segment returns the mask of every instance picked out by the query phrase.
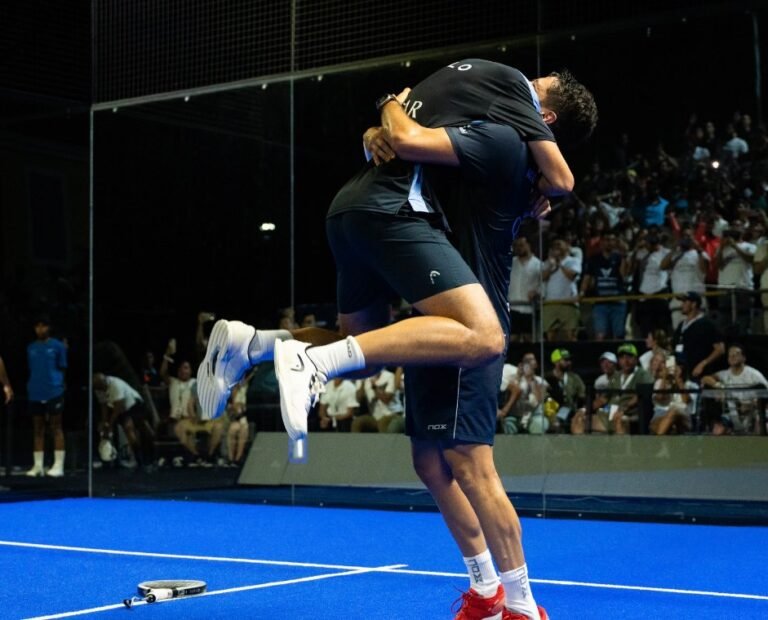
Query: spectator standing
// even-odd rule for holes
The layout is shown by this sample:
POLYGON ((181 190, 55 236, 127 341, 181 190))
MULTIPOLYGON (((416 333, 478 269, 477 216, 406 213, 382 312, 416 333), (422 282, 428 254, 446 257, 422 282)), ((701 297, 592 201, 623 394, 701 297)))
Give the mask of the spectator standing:
POLYGON ((45 474, 52 477, 60 477, 64 475, 65 442, 62 425, 65 391, 65 371, 67 367, 67 349, 63 342, 50 336, 50 321, 45 315, 35 319, 34 328, 37 339, 27 347, 28 364, 30 373, 27 386, 28 398, 28 410, 33 417, 33 455, 34 463, 32 468, 26 472, 27 476, 43 476, 43 472, 46 422, 50 428, 54 438, 54 464, 45 474))
MULTIPOLYGON (((586 274, 582 282, 581 289, 582 296, 609 297, 621 296, 626 294, 625 279, 629 273, 629 262, 617 242, 616 235, 609 230, 601 235, 600 253, 587 261, 586 274)), ((592 316, 595 340, 604 340, 608 337, 621 340, 625 336, 626 300, 613 300, 604 302, 595 302, 592 307, 592 316)))
MULTIPOLYGON (((694 229, 690 226, 686 226, 681 229, 681 234, 676 248, 665 256, 661 263, 661 268, 670 271, 671 292, 677 295, 682 295, 690 291, 694 291, 702 296, 702 307, 705 307, 703 295, 706 290, 705 282, 711 260, 709 256, 694 238, 694 229)), ((681 311, 681 301, 677 296, 668 302, 671 316, 672 330, 675 330, 684 318, 681 311)))
MULTIPOLYGON (((669 274, 662 267, 663 261, 671 251, 662 245, 658 231, 654 230, 641 239, 632 255, 630 271, 634 273, 639 279, 638 293, 645 295, 657 295, 668 292, 669 274)), ((667 299, 658 298, 639 300, 635 305, 635 319, 641 334, 647 334, 658 329, 664 330, 669 328, 671 322, 667 299)))
POLYGON ((534 322, 533 303, 539 295, 541 281, 541 261, 532 252, 527 238, 519 235, 513 244, 513 256, 508 294, 507 298, 510 304, 510 340, 528 342, 532 340, 534 322))
POLYGON ((721 333, 713 321, 705 315, 701 307, 702 303, 701 295, 694 291, 690 291, 678 297, 682 301, 681 309, 684 319, 678 326, 674 333, 673 340, 673 346, 676 357, 681 357, 686 366, 691 369, 691 380, 700 381, 701 377, 713 370, 713 364, 725 353, 725 346, 721 333))
POLYGON ((542 315, 543 330, 547 333, 548 340, 553 341, 558 339, 572 341, 576 340, 576 335, 579 324, 579 317, 577 281, 582 269, 581 261, 569 255, 567 243, 562 239, 557 239, 552 242, 549 253, 549 257, 542 267, 542 278, 545 284, 544 296, 547 301, 556 301, 561 303, 546 304, 543 308, 542 315))
POLYGON ((733 325, 734 314, 738 323, 748 327, 750 324, 754 285, 753 263, 757 247, 753 244, 742 240, 742 231, 732 228, 725 231, 720 245, 716 254, 716 260, 718 268, 718 286, 727 289, 726 294, 718 299, 718 307, 721 326, 733 325))

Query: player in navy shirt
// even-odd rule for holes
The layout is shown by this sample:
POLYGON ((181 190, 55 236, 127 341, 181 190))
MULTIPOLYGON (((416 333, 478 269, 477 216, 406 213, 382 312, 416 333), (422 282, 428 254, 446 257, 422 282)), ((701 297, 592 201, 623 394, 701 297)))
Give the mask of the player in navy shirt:
POLYGON ((65 388, 64 373, 67 367, 67 348, 60 340, 50 337, 50 321, 43 316, 36 319, 34 326, 36 340, 28 345, 27 352, 30 375, 27 385, 28 411, 33 417, 33 427, 34 431, 33 448, 34 466, 26 472, 28 476, 41 476, 45 473, 43 467, 46 421, 54 437, 54 464, 45 474, 54 477, 63 477, 65 449, 62 421, 65 388))

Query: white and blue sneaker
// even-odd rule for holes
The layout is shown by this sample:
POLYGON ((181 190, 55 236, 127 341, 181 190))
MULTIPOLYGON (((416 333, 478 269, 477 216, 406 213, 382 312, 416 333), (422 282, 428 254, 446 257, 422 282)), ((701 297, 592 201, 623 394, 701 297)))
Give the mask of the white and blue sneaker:
POLYGON ((249 346, 255 333, 255 328, 239 321, 229 321, 221 319, 215 323, 209 338, 205 357, 198 369, 197 378, 197 391, 203 419, 211 419, 219 417, 225 409, 233 387, 238 383, 252 366, 249 356, 249 346))
POLYGON ((311 409, 325 390, 326 378, 317 368, 306 352, 310 344, 295 340, 277 341, 275 342, 274 355, 275 372, 279 383, 282 420, 290 438, 295 441, 305 438, 307 434, 307 419, 311 409))

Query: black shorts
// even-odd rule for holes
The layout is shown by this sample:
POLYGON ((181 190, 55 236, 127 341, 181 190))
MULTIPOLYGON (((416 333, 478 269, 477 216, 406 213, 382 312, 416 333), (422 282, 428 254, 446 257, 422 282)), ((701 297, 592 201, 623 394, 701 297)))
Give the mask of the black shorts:
POLYGON ((64 406, 64 394, 46 401, 28 401, 27 406, 28 413, 35 416, 50 416, 63 414, 64 406))
POLYGON ((505 357, 501 356, 489 365, 470 369, 443 367, 405 367, 406 434, 415 439, 434 440, 449 445, 453 443, 465 443, 493 445, 497 421, 498 395, 505 357))
POLYGON ((366 211, 347 211, 326 219, 327 237, 336 262, 337 274, 337 299, 339 312, 345 314, 362 310, 376 303, 389 303, 396 295, 411 303, 461 286, 478 282, 476 277, 435 220, 405 211, 398 214, 390 214, 366 211))

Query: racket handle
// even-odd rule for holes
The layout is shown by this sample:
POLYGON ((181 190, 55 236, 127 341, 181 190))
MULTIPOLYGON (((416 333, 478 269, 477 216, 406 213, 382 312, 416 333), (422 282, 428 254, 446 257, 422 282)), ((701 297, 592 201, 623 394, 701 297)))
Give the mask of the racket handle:
POLYGON ((169 588, 158 588, 153 590, 147 595, 146 599, 148 603, 152 603, 161 600, 165 600, 170 599, 174 597, 174 591, 169 588))

